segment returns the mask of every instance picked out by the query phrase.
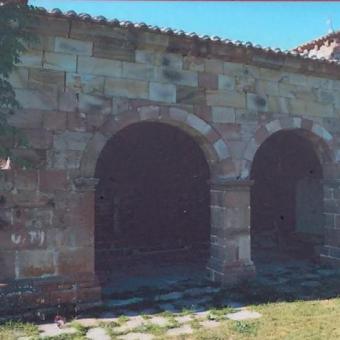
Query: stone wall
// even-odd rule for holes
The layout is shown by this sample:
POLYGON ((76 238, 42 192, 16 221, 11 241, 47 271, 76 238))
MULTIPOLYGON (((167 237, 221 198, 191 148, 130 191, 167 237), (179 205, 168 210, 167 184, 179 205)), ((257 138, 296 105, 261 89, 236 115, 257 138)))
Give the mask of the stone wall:
MULTIPOLYGON (((116 27, 75 18, 54 17, 43 15, 31 30, 37 33, 41 41, 29 45, 11 79, 22 107, 10 118, 10 123, 22 130, 28 138, 29 147, 20 149, 12 139, 0 141, 12 148, 15 155, 31 163, 31 169, 19 170, 14 160, 12 170, 0 172, 1 204, 0 256, 2 280, 45 279, 79 277, 77 289, 81 289, 82 276, 94 275, 94 199, 96 162, 107 141, 119 131, 132 124, 144 121, 155 121, 171 125, 187 133, 202 149, 210 168, 212 206, 211 210, 212 242, 211 258, 209 266, 212 278, 218 281, 231 282, 253 271, 250 251, 249 222, 249 188, 252 183, 247 181, 255 153, 264 140, 274 133, 284 129, 298 129, 308 131, 315 139, 315 146, 322 162, 324 178, 329 180, 325 183, 326 243, 322 257, 333 263, 340 259, 339 199, 337 192, 339 184, 340 83, 339 67, 335 65, 231 45, 133 28, 116 27)), ((93 296, 99 292, 93 279, 93 296)), ((56 303, 56 299, 51 298, 48 303, 56 303)))

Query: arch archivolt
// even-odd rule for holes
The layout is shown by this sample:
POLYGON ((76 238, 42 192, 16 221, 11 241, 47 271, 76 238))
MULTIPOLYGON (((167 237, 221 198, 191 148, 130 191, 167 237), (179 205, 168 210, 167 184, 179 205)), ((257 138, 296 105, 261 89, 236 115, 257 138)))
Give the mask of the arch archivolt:
POLYGON ((119 131, 130 125, 147 121, 168 124, 177 127, 185 132, 195 140, 201 148, 209 165, 211 177, 223 177, 223 163, 230 161, 231 155, 229 147, 225 141, 211 125, 197 116, 182 109, 176 108, 165 109, 155 105, 149 105, 140 107, 133 111, 129 111, 115 116, 109 116, 100 129, 95 133, 88 143, 81 160, 80 169, 80 176, 89 178, 94 177, 97 160, 102 150, 109 139, 119 131))
POLYGON ((333 136, 323 127, 319 124, 309 119, 298 117, 289 117, 287 118, 276 119, 257 129, 254 135, 247 144, 243 155, 240 178, 244 179, 249 178, 252 164, 256 152, 263 142, 269 137, 278 131, 287 130, 291 130, 303 135, 309 140, 311 141, 314 146, 315 150, 319 157, 321 164, 329 163, 334 160, 334 152, 333 148, 334 140, 333 136))

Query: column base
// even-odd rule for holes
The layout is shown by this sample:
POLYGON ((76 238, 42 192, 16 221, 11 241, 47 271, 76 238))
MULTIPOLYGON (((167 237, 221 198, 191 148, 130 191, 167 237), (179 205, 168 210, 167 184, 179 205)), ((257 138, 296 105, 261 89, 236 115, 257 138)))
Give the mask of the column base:
POLYGON ((246 264, 242 263, 227 264, 222 266, 218 268, 210 263, 207 267, 209 274, 210 280, 214 282, 219 283, 223 286, 232 286, 237 284, 241 282, 255 277, 256 273, 255 265, 251 262, 246 264))
POLYGON ((339 247, 335 247, 326 245, 322 247, 320 255, 320 261, 322 264, 329 265, 332 267, 336 268, 340 268, 340 249, 339 247))
POLYGON ((22 279, 5 282, 0 284, 0 320, 13 319, 44 320, 54 316, 57 312, 66 316, 71 316, 82 310, 91 308, 101 304, 101 288, 94 274, 90 273, 79 273, 71 276, 54 276, 45 278, 22 279))

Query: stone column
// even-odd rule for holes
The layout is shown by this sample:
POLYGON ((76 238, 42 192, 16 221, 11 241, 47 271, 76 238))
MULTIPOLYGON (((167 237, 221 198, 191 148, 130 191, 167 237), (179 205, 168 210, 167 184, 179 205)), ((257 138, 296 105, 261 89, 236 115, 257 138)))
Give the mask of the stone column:
POLYGON ((227 285, 236 283, 241 280, 255 275, 255 268, 251 259, 250 226, 250 188, 253 181, 245 180, 231 180, 219 179, 211 184, 211 250, 208 268, 211 280, 217 282, 227 285))
POLYGON ((324 213, 325 229, 324 227, 325 235, 325 241, 320 254, 322 262, 335 266, 340 266, 340 179, 327 179, 323 181, 324 191, 324 213))

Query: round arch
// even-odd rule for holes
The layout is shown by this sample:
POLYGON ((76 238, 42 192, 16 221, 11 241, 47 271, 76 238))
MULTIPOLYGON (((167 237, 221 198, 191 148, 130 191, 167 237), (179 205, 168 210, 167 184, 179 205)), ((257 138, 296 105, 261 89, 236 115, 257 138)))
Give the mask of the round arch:
POLYGON ((135 111, 131 112, 127 112, 114 116, 110 116, 99 131, 97 131, 89 141, 87 145, 80 163, 80 175, 84 178, 94 178, 97 160, 102 150, 111 137, 124 128, 130 125, 145 121, 156 122, 166 124, 176 127, 186 133, 195 140, 202 150, 209 166, 212 181, 216 177, 223 177, 223 167, 218 166, 231 157, 229 146, 227 144, 211 125, 197 116, 177 108, 170 108, 168 112, 163 112, 160 107, 151 105, 141 107, 135 111))
POLYGON ((334 158, 333 145, 333 136, 322 126, 308 119, 297 117, 290 117, 288 118, 283 118, 274 120, 259 128, 256 131, 253 138, 251 138, 246 147, 243 156, 240 178, 245 179, 249 178, 255 154, 264 141, 272 135, 280 131, 289 130, 295 130, 298 134, 302 135, 312 143, 319 158, 321 164, 324 165, 332 162, 334 158))

